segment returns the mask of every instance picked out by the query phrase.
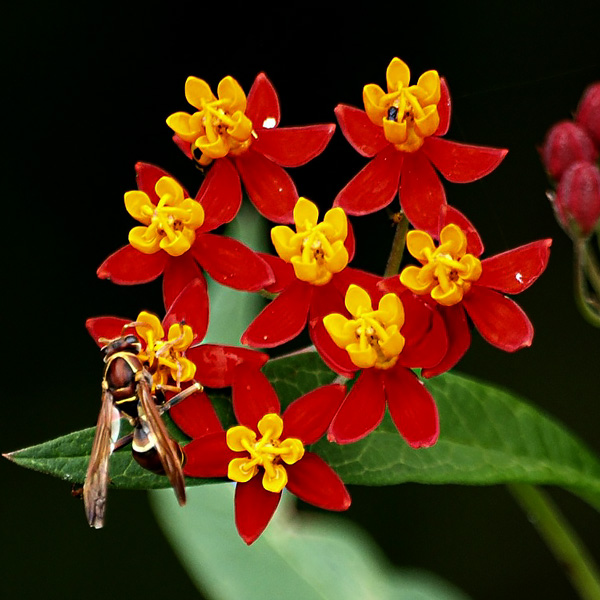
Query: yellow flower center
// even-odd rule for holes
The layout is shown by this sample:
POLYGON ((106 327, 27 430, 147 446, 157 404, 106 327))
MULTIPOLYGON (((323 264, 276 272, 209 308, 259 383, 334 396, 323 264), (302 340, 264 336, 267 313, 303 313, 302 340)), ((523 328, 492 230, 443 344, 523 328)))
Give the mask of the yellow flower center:
POLYGON ((297 202, 294 209, 294 220, 296 227, 296 233, 288 226, 276 226, 271 231, 271 238, 278 254, 285 261, 292 264, 297 278, 315 285, 324 285, 329 282, 333 274, 342 271, 348 264, 349 256, 344 244, 348 232, 347 219, 343 210, 339 207, 330 210, 326 213, 322 222, 318 223, 318 209, 315 204, 305 198, 300 197, 297 202))
POLYGON ((400 275, 401 283, 418 295, 430 294, 433 299, 445 306, 451 306, 460 302, 465 294, 471 288, 471 283, 478 280, 481 275, 482 269, 480 260, 474 256, 466 253, 467 241, 465 234, 457 225, 451 224, 443 228, 440 234, 440 244, 436 249, 432 238, 426 232, 418 230, 410 231, 407 235, 407 248, 412 256, 421 262, 422 267, 412 266, 406 267, 400 275))
POLYGON ((154 187, 159 199, 158 205, 154 205, 147 194, 139 190, 127 192, 125 196, 125 206, 130 215, 144 225, 131 228, 129 236, 129 243, 136 249, 146 254, 152 254, 162 249, 172 256, 179 256, 188 251, 195 239, 195 230, 204 223, 204 211, 201 204, 190 198, 184 198, 184 192, 182 188, 174 179, 165 176, 159 179, 154 187))
POLYGON ((229 448, 235 452, 246 452, 249 456, 232 459, 228 467, 228 476, 231 480, 242 483, 248 481, 258 473, 260 466, 264 471, 262 483, 264 488, 268 491, 276 493, 281 492, 287 483, 287 472, 281 462, 291 465, 300 460, 304 454, 304 447, 302 441, 293 437, 280 440, 283 430, 283 422, 280 416, 274 413, 269 413, 258 422, 258 430, 262 436, 259 440, 256 433, 248 427, 242 426, 236 426, 229 429, 226 434, 226 441, 229 448))
POLYGON ((183 355, 193 342, 194 336, 192 328, 188 325, 176 323, 169 328, 168 335, 166 340, 161 322, 156 315, 142 310, 134 323, 138 335, 145 343, 145 348, 139 355, 140 360, 146 364, 153 377, 153 388, 159 387, 163 389, 178 389, 181 383, 193 379, 197 366, 183 355), (167 385, 170 380, 175 382, 175 387, 167 385))
POLYGON ((386 370, 394 365, 403 349, 405 341, 400 331, 404 321, 404 309, 399 297, 392 293, 386 294, 381 298, 377 310, 373 310, 370 295, 363 289, 353 284, 347 290, 345 300, 346 308, 354 318, 350 319, 338 313, 327 315, 324 319, 325 328, 336 344, 347 351, 352 363, 361 369, 373 367, 386 370))
POLYGON ((437 71, 428 71, 421 75, 416 85, 409 86, 410 72, 407 64, 395 57, 389 64, 386 74, 388 92, 386 94, 377 84, 367 84, 363 90, 363 100, 368 117, 376 125, 383 127, 385 138, 399 150, 407 152, 414 152, 422 146, 425 137, 433 135, 439 126, 439 117, 437 106, 440 99, 440 79, 437 71))
POLYGON ((245 115, 246 105, 246 97, 239 83, 228 75, 219 83, 217 91, 218 98, 214 96, 209 86, 205 81, 195 77, 188 77, 185 86, 185 95, 188 102, 198 110, 194 113, 178 112, 167 117, 167 124, 181 139, 192 144, 192 153, 196 161, 202 165, 208 165, 214 159, 221 158, 229 154, 237 155, 246 151, 256 135, 252 128, 252 121, 245 115))

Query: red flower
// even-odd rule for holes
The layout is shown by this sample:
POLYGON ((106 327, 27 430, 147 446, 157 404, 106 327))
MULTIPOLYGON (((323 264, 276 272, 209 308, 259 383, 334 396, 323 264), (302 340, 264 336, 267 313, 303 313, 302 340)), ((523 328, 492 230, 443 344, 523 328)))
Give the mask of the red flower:
POLYGON ((382 289, 399 293, 407 288, 424 299, 439 312, 446 324, 448 335, 448 348, 445 356, 435 367, 422 370, 424 376, 431 377, 447 370, 458 362, 470 345, 470 334, 467 314, 485 340, 503 350, 512 352, 532 344, 533 326, 521 308, 503 294, 517 294, 528 288, 545 270, 549 257, 550 239, 540 240, 483 260, 478 259, 484 250, 479 235, 460 213, 455 210, 447 214, 448 224, 440 228, 438 248, 427 232, 416 230, 407 234, 407 249, 422 265, 405 267, 400 276, 381 282, 382 289))
POLYGON ((193 279, 205 283, 202 268, 219 283, 239 290, 258 291, 274 281, 271 269, 255 252, 237 240, 209 232, 233 219, 239 209, 224 202, 224 185, 239 189, 239 182, 226 178, 220 181, 220 173, 229 172, 231 166, 226 163, 218 165, 209 173, 194 201, 178 182, 162 169, 147 163, 136 163, 138 190, 125 194, 125 203, 129 213, 144 225, 132 229, 129 236, 130 243, 115 252, 104 261, 97 271, 98 277, 124 285, 149 282, 163 274, 163 292, 165 307, 169 308, 182 289, 193 279))
POLYGON ((220 82, 216 99, 207 83, 195 77, 188 77, 185 88, 187 101, 199 111, 191 114, 180 112, 169 116, 167 123, 175 132, 174 140, 187 156, 203 165, 215 163, 210 169, 216 170, 213 184, 220 199, 235 215, 241 203, 240 177, 250 199, 262 215, 273 222, 286 223, 291 221, 292 211, 298 197, 295 185, 283 167, 297 167, 305 164, 317 156, 325 149, 335 130, 335 124, 323 124, 300 127, 279 128, 280 108, 276 91, 264 73, 260 73, 254 81, 247 100, 241 87, 232 77, 226 77, 220 82))
POLYGON ((341 206, 349 215, 363 215, 382 209, 390 204, 400 190, 400 206, 412 225, 433 234, 437 232, 439 215, 446 202, 445 192, 435 168, 450 182, 459 183, 472 182, 488 174, 498 166, 508 150, 462 144, 441 138, 449 128, 451 103, 447 85, 434 70, 421 76, 417 85, 408 86, 410 74, 406 65, 395 57, 387 69, 388 94, 373 84, 365 86, 363 94, 366 111, 343 104, 337 106, 335 112, 344 136, 360 154, 373 159, 344 187, 335 200, 334 206, 341 206))
POLYGON ((392 292, 382 296, 380 292, 370 293, 352 284, 346 294, 345 304, 350 317, 337 313, 326 315, 324 325, 335 344, 336 352, 326 358, 336 371, 343 373, 347 368, 348 356, 354 373, 361 371, 357 379, 334 418, 328 432, 328 440, 343 444, 354 442, 366 436, 381 423, 387 406, 393 421, 401 435, 412 448, 425 447, 435 444, 439 434, 439 421, 435 401, 411 369, 436 365, 446 353, 447 347, 446 333, 442 319, 424 303, 409 293, 402 294, 402 299, 392 292), (378 301, 378 309, 373 309, 372 298, 378 301))
POLYGON ((186 475, 196 477, 228 477, 237 482, 235 497, 235 519, 239 534, 247 544, 253 543, 265 529, 277 507, 284 487, 304 501, 327 510, 345 511, 350 505, 350 497, 341 479, 318 455, 304 450, 305 446, 314 443, 323 436, 344 395, 344 385, 331 384, 317 389, 292 402, 281 416, 279 399, 266 377, 259 371, 241 365, 235 370, 232 393, 234 412, 239 425, 226 431, 214 432, 194 440, 185 446, 186 462, 184 469, 186 475))

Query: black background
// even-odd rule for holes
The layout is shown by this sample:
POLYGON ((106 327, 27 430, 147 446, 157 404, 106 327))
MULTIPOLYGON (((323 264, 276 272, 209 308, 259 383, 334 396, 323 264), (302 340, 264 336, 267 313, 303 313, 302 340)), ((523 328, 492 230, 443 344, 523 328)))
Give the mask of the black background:
MULTIPOLYGON (((490 2, 334 4, 134 2, 111 3, 23 2, 6 10, 2 21, 3 135, 4 358, 3 407, 0 443, 3 452, 38 443, 93 424, 97 416, 101 365, 97 350, 83 327, 86 318, 106 313, 132 317, 142 308, 161 311, 160 285, 121 287, 96 279, 95 270, 106 256, 125 243, 132 221, 123 208, 123 192, 135 188, 134 163, 139 160, 157 163, 195 191, 198 174, 172 142, 164 118, 176 110, 188 110, 183 93, 185 78, 193 73, 215 86, 227 73, 235 77, 247 92, 257 72, 265 71, 280 93, 283 126, 334 121, 333 108, 340 102, 361 106, 362 85, 372 82, 385 86, 385 69, 393 55, 405 59, 415 76, 433 67, 447 78, 453 100, 453 117, 448 139, 511 149, 501 167, 478 183, 446 186, 450 202, 466 213, 479 229, 490 255, 542 237, 554 237, 550 266, 541 279, 517 300, 535 323, 535 345, 510 356, 485 344, 476 336, 460 370, 509 387, 566 424, 599 453, 598 332, 581 319, 572 300, 571 243, 557 225, 545 196, 547 182, 536 151, 548 126, 571 115, 585 86, 600 77, 598 2, 490 2)), ((68 484, 1 461, 2 570, 0 584, 4 597, 130 597, 193 596, 196 592, 158 530, 142 493, 116 492, 110 496, 110 524, 103 532, 90 531, 68 484)), ((406 485, 381 489, 355 488, 348 517, 368 527, 394 564, 432 569, 476 598, 576 598, 562 572, 504 488, 406 485)), ((327 209, 343 184, 365 163, 337 131, 326 153, 308 165, 291 171, 300 193, 327 209)), ((383 214, 356 219, 358 254, 352 265, 381 273, 392 233, 383 214)), ((551 492, 596 557, 600 559, 600 518, 596 512, 564 491, 551 492)))

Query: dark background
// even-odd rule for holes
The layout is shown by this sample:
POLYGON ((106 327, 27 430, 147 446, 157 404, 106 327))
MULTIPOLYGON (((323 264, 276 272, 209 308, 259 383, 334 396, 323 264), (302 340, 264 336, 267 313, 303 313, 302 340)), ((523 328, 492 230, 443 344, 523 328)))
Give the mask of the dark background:
MULTIPOLYGON (((123 208, 123 192, 135 188, 134 163, 139 160, 157 163, 195 191, 198 174, 172 142, 164 118, 176 110, 188 110, 183 93, 185 78, 193 73, 215 86, 222 77, 231 73, 247 92, 257 72, 265 71, 277 89, 282 103, 282 126, 334 121, 333 108, 340 102, 361 106, 362 85, 372 82, 385 86, 385 69, 393 55, 405 59, 415 77, 433 67, 448 79, 454 107, 449 139, 509 148, 508 156, 494 174, 467 186, 446 184, 449 200, 472 219, 485 241, 488 255, 543 237, 554 237, 550 266, 538 283, 517 299, 537 328, 533 347, 510 356, 485 344, 477 336, 459 370, 511 388, 566 424, 599 453, 598 333, 578 315, 572 297, 571 244, 554 220, 545 192, 548 185, 536 151, 551 123, 571 116, 586 85, 600 78, 597 1, 568 3, 548 2, 424 3, 312 4, 176 2, 69 3, 24 2, 5 10, 2 27, 4 163, 2 173, 4 261, 4 386, 0 449, 4 452, 38 443, 95 423, 99 402, 100 358, 83 325, 86 318, 106 313, 134 317, 141 308, 161 311, 160 284, 126 288, 95 279, 95 270, 108 254, 125 243, 132 221, 123 208)), ((1 461, 2 589, 4 597, 129 597, 194 596, 195 590, 156 527, 143 493, 115 492, 110 496, 110 527, 91 532, 68 484, 1 461)), ((503 487, 402 486, 379 489, 354 488, 349 518, 366 525, 395 564, 431 569, 478 599, 527 598, 567 599, 576 597, 560 569, 503 487)), ((301 194, 328 208, 337 192, 365 162, 337 132, 327 151, 310 165, 290 171, 301 194)), ((392 233, 383 213, 352 221, 357 228, 358 255, 352 265, 381 273, 389 247, 379 239, 392 233)), ((600 558, 600 516, 578 499, 557 489, 552 494, 596 557, 600 558)))

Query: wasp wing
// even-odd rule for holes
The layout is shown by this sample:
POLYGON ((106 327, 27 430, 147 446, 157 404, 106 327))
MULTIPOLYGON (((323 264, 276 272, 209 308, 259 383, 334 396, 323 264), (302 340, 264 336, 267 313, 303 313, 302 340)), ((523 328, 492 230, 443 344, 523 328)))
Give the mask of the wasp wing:
POLYGON ((113 447, 113 441, 118 434, 114 425, 118 426, 119 411, 114 407, 112 394, 108 390, 104 390, 102 396, 102 403, 100 411, 83 489, 83 496, 86 515, 90 526, 98 529, 103 527, 108 483, 108 472, 109 460, 113 447))
POLYGON ((146 420, 149 430, 154 438, 156 450, 163 468, 175 492, 179 504, 183 506, 186 501, 185 483, 180 453, 176 444, 171 438, 160 415, 159 409, 155 403, 148 382, 144 379, 140 379, 138 383, 138 398, 142 411, 141 417, 146 420))

